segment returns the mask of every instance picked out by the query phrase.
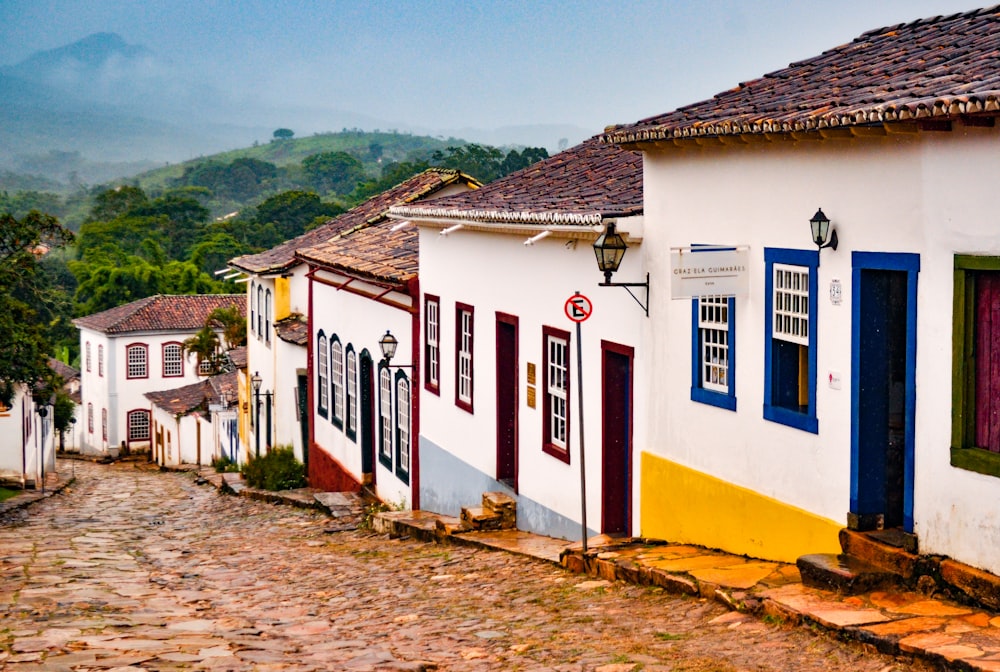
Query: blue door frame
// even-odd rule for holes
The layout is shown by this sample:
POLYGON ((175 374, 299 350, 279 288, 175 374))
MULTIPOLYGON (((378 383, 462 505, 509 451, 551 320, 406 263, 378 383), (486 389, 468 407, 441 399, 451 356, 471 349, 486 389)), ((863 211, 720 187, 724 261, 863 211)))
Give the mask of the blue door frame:
POLYGON ((915 383, 917 304, 917 275, 919 271, 919 255, 910 253, 853 252, 852 260, 851 484, 849 526, 858 529, 871 529, 879 515, 885 514, 887 498, 902 495, 902 527, 905 532, 913 533, 914 439, 916 391, 915 383), (902 426, 902 493, 888 493, 891 479, 887 465, 889 449, 885 425, 878 427, 878 415, 888 416, 892 392, 885 376, 891 343, 878 344, 878 330, 888 324, 890 306, 886 305, 885 283, 875 282, 875 275, 864 271, 891 271, 905 274, 905 326, 901 332, 905 340, 902 426))

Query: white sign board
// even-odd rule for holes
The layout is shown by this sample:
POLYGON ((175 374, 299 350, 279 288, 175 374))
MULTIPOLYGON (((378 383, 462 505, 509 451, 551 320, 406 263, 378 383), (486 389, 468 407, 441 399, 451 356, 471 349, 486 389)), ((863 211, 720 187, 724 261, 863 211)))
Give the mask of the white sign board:
POLYGON ((749 292, 749 247, 698 246, 685 248, 671 248, 671 299, 689 299, 701 296, 725 296, 746 297, 749 292))

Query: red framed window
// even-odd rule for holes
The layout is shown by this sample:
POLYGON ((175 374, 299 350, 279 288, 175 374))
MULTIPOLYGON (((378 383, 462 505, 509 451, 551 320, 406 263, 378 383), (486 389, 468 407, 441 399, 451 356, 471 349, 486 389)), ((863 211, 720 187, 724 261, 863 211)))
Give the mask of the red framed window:
POLYGON ((107 409, 102 409, 102 437, 103 441, 108 442, 108 418, 107 409))
POLYGON ((163 377, 178 377, 183 376, 183 347, 181 343, 165 343, 162 348, 163 368, 163 377))
POLYGON ((126 356, 127 378, 131 379, 148 378, 148 346, 145 344, 133 344, 126 347, 126 356))
POLYGON ((469 412, 473 413, 474 389, 474 308, 468 304, 456 303, 456 351, 455 355, 456 395, 456 405, 469 412))
POLYGON ((570 332, 543 326, 543 382, 543 451, 569 463, 570 393, 570 332))
POLYGON ((104 373, 104 347, 101 343, 98 347, 98 371, 99 377, 103 377, 104 373))
POLYGON ((144 441, 150 439, 150 428, 151 424, 150 417, 150 411, 141 409, 131 411, 127 414, 128 436, 129 442, 136 441, 144 441))
POLYGON ((439 394, 440 390, 440 301, 439 297, 431 295, 425 295, 425 309, 424 357, 425 361, 424 372, 424 381, 425 389, 435 394, 439 394))
POLYGON ((88 433, 93 434, 94 432, 94 419, 93 404, 88 402, 87 409, 87 415, 88 433))
POLYGON ((88 340, 85 344, 85 364, 87 372, 91 372, 91 362, 92 364, 91 355, 91 344, 88 340))

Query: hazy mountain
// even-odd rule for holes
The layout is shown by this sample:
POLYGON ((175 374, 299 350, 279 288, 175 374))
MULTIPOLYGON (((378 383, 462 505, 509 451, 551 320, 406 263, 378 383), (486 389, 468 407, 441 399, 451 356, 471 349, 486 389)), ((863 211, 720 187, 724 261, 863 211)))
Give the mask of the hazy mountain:
POLYGON ((296 105, 294 101, 278 105, 264 102, 251 91, 237 97, 210 84, 199 74, 112 33, 97 33, 66 46, 36 53, 16 65, 0 67, 0 169, 43 175, 63 181, 99 182, 135 173, 156 164, 171 163, 270 140, 275 127, 293 128, 299 137, 316 132, 335 132, 345 128, 395 130, 438 137, 454 137, 486 144, 543 146, 553 153, 564 137, 570 146, 600 130, 551 125, 509 127, 495 130, 472 128, 458 130, 424 129, 355 112, 296 105))

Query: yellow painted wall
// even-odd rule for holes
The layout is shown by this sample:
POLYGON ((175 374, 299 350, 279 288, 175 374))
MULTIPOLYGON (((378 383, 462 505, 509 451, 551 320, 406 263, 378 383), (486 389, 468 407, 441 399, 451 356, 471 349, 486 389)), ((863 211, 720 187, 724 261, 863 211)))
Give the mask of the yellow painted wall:
POLYGON ((290 302, 290 278, 279 277, 274 279, 275 285, 275 290, 274 321, 278 321, 289 316, 291 311, 290 302))
POLYGON ((838 534, 843 525, 649 453, 643 452, 641 459, 641 536, 674 542, 695 544, 759 558, 793 563, 799 556, 812 553, 840 553, 838 534))

